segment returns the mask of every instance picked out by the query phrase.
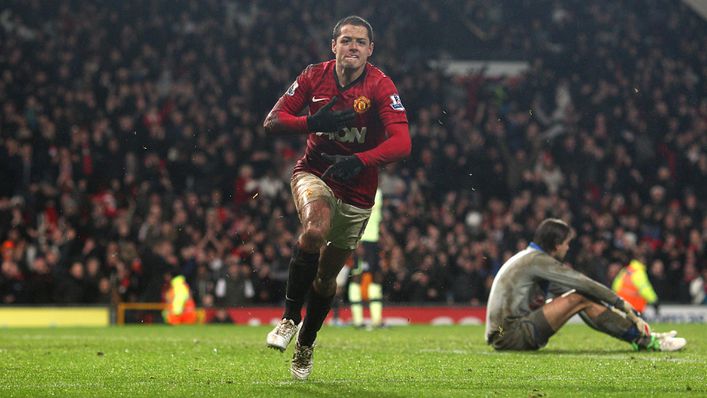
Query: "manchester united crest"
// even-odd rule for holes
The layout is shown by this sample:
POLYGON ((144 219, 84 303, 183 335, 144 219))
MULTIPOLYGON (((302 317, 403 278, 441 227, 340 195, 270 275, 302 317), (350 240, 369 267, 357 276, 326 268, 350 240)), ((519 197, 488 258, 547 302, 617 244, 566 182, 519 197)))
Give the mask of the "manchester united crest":
POLYGON ((360 96, 354 100, 353 107, 356 113, 361 114, 365 112, 370 108, 371 104, 371 100, 364 96, 360 96))

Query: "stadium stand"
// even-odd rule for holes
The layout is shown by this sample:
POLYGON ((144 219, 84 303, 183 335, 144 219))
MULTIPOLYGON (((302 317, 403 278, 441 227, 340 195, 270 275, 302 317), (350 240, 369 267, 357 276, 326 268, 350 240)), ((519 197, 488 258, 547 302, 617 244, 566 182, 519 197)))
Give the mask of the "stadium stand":
POLYGON ((0 14, 0 247, 0 304, 161 302, 171 270, 185 274, 198 306, 237 306, 274 303, 281 298, 297 221, 288 186, 290 171, 304 140, 266 137, 260 124, 270 106, 307 63, 328 58, 327 30, 339 17, 354 12, 370 19, 376 30, 376 47, 385 49, 371 59, 397 82, 411 122, 413 153, 408 160, 388 167, 381 177, 385 208, 380 243, 387 302, 484 304, 494 273, 546 216, 562 217, 578 230, 579 238, 568 257, 568 263, 608 285, 630 255, 641 255, 661 302, 689 303, 704 300, 707 273, 707 63, 703 45, 707 24, 682 3, 662 1, 596 3, 580 1, 420 1, 415 8, 400 0, 371 4, 361 1, 334 2, 329 9, 312 0, 277 2, 208 0, 182 3, 155 0, 110 2, 82 1, 8 1, 0 14), (489 78, 481 74, 455 78, 428 64, 431 59, 524 59, 531 67, 520 76, 489 78))

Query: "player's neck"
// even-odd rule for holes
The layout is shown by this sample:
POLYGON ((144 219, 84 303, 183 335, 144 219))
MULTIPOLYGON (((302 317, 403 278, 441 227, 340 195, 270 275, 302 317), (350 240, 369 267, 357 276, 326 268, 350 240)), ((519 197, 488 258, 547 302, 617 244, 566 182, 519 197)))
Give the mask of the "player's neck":
POLYGON ((353 82, 361 76, 365 69, 365 63, 363 66, 357 69, 349 69, 336 65, 336 72, 339 84, 343 87, 348 85, 353 82))

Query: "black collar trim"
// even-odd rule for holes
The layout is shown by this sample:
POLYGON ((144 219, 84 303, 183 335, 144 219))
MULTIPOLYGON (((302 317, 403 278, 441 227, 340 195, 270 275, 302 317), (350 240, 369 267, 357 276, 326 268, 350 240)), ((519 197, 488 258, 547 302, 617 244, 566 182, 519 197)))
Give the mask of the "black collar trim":
POLYGON ((345 86, 341 86, 336 71, 336 64, 333 69, 333 73, 336 84, 340 92, 345 91, 364 79, 366 75, 367 71, 367 66, 368 65, 364 66, 364 70, 362 74, 352 82, 345 86))

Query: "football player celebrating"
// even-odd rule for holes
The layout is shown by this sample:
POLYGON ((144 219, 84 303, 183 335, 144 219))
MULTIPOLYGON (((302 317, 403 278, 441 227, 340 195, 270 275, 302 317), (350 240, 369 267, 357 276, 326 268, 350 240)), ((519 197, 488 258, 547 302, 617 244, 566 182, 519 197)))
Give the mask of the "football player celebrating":
POLYGON ((367 21, 357 16, 350 16, 338 21, 333 30, 331 49, 336 59, 308 66, 277 102, 264 121, 265 130, 271 134, 308 134, 306 150, 295 166, 291 181, 291 190, 302 228, 290 260, 284 314, 281 321, 267 336, 267 346, 284 351, 296 334, 295 350, 290 370, 295 379, 306 380, 312 370, 315 339, 329 311, 336 288, 335 277, 358 244, 371 213, 378 182, 378 166, 408 157, 411 146, 406 112, 392 80, 368 61, 374 49, 372 28, 367 21), (310 295, 303 321, 301 311, 306 295, 310 295), (298 116, 307 106, 309 110, 308 115, 298 116))

